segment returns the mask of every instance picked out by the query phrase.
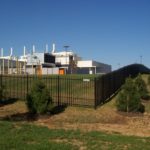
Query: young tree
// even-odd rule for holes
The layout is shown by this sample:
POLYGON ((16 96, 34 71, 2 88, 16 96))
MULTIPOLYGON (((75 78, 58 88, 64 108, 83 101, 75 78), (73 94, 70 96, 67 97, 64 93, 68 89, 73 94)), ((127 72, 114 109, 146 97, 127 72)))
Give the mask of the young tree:
POLYGON ((139 96, 143 99, 147 99, 146 98, 148 94, 147 88, 145 83, 143 79, 142 78, 141 74, 140 74, 136 77, 135 81, 135 85, 137 89, 137 92, 141 95, 139 96))
POLYGON ((42 114, 48 111, 48 108, 51 103, 52 105, 52 100, 49 95, 49 93, 44 83, 40 80, 39 80, 35 82, 32 87, 30 94, 27 95, 27 106, 30 112, 33 113, 42 114))
POLYGON ((117 98, 116 103, 117 109, 120 111, 131 112, 135 112, 139 111, 139 110, 141 106, 141 102, 139 92, 138 94, 137 89, 135 85, 133 80, 130 77, 126 79, 125 83, 122 87, 122 89, 117 98))

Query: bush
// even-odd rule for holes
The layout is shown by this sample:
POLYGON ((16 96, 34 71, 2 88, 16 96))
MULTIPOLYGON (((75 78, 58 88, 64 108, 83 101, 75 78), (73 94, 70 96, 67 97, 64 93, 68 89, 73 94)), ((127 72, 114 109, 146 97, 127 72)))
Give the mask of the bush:
POLYGON ((147 99, 148 95, 148 93, 147 89, 146 84, 142 78, 140 73, 136 78, 135 81, 135 85, 137 89, 137 92, 141 95, 139 96, 143 99, 147 99))
POLYGON ((119 111, 130 112, 136 112, 140 111, 141 105, 140 95, 137 90, 137 89, 133 80, 130 77, 126 79, 125 83, 122 87, 122 89, 117 98, 116 103, 117 108, 119 111))
POLYGON ((52 106, 52 100, 49 95, 49 93, 46 87, 42 81, 41 80, 37 80, 33 85, 31 89, 30 95, 29 93, 27 96, 27 106, 31 114, 32 113, 42 114, 47 112, 49 107, 50 107, 51 104, 52 106))

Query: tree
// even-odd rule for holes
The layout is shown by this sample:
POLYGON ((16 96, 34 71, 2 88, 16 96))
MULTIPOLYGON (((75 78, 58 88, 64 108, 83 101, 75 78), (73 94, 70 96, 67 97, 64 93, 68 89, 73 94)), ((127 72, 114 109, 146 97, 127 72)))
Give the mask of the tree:
POLYGON ((148 94, 147 88, 145 83, 143 79, 142 78, 141 74, 140 74, 136 77, 135 81, 135 85, 137 89, 137 91, 140 95, 140 98, 145 99, 147 98, 148 94))
POLYGON ((139 92, 138 94, 137 89, 134 82, 131 78, 132 77, 130 77, 126 79, 125 83, 122 87, 122 89, 117 98, 116 103, 117 108, 119 111, 132 112, 136 112, 140 110, 141 106, 141 102, 139 92))
POLYGON ((27 101, 26 103, 28 108, 31 113, 35 113, 40 114, 46 113, 48 111, 49 105, 53 104, 52 103, 52 100, 49 95, 49 93, 45 85, 41 80, 37 80, 33 85, 31 89, 31 91, 27 96, 27 101))

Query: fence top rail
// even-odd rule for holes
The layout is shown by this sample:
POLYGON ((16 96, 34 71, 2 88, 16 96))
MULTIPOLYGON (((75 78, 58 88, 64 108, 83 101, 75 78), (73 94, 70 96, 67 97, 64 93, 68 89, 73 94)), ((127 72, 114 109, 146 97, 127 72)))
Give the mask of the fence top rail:
POLYGON ((86 82, 90 81, 94 81, 95 77, 92 77, 88 76, 90 77, 86 76, 85 77, 83 76, 68 76, 54 75, 50 76, 52 75, 39 75, 41 76, 37 75, 17 75, 11 74, 13 75, 7 74, 1 74, 1 77, 15 78, 19 77, 17 78, 26 78, 41 79, 54 79, 58 80, 56 79, 65 80, 70 80, 81 81, 86 82))

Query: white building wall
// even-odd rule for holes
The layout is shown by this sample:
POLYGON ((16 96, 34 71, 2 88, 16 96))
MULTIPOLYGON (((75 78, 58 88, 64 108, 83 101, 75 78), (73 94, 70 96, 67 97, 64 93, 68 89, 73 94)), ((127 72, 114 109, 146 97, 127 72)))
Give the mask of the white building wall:
POLYGON ((59 68, 42 68, 42 73, 43 75, 54 74, 59 74, 59 68))
POLYGON ((77 63, 77 67, 82 67, 80 68, 85 67, 92 67, 93 65, 92 66, 92 61, 90 60, 86 60, 88 61, 78 61, 77 63))
POLYGON ((44 63, 44 53, 36 53, 33 55, 37 56, 37 60, 41 62, 39 63, 44 63))
POLYGON ((26 68, 26 73, 29 74, 35 74, 35 68, 26 68))
POLYGON ((73 60, 76 61, 81 60, 81 58, 76 55, 78 54, 76 54, 71 51, 65 51, 61 52, 54 52, 51 54, 55 56, 55 59, 56 63, 60 63, 62 65, 69 65, 69 57, 72 56, 73 56, 73 60))
POLYGON ((13 70, 17 70, 18 73, 21 73, 22 71, 22 69, 25 64, 25 62, 20 61, 11 59, 9 58, 2 58, 1 56, 0 61, 0 73, 5 74, 12 74, 16 72, 16 71, 13 70))
POLYGON ((111 65, 106 64, 90 60, 85 60, 87 61, 79 61, 77 62, 77 66, 79 70, 79 72, 87 74, 87 72, 90 74, 103 73, 107 73, 111 72, 111 65))
POLYGON ((60 57, 62 56, 56 56, 55 61, 57 62, 55 63, 60 63, 62 65, 68 65, 69 63, 69 57, 64 57, 66 56, 60 57))
POLYGON ((31 54, 28 54, 27 57, 27 65, 37 65, 43 63, 44 63, 44 53, 35 53, 31 54))

